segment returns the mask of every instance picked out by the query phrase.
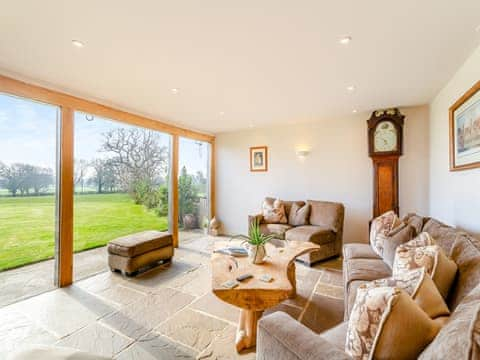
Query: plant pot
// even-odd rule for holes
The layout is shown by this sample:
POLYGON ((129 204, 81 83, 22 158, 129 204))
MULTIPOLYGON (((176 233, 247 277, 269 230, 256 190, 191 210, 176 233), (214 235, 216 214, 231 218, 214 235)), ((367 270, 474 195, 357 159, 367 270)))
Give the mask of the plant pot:
POLYGON ((252 245, 248 244, 248 249, 247 247, 248 255, 248 256, 250 260, 253 264, 262 264, 264 261, 265 256, 266 258, 266 250, 264 245, 252 245))

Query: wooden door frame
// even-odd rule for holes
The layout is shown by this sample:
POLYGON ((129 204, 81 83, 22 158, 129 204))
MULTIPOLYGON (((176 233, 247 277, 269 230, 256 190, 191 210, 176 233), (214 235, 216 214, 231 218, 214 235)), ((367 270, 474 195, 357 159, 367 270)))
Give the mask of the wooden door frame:
POLYGON ((58 239, 56 239, 56 268, 55 281, 57 286, 64 287, 73 283, 73 208, 74 186, 73 182, 74 164, 74 111, 79 111, 128 124, 150 129, 171 135, 172 139, 171 185, 172 202, 170 218, 171 224, 170 228, 174 239, 174 245, 178 248, 178 182, 179 136, 206 142, 211 144, 210 185, 211 217, 214 217, 215 191, 215 158, 214 135, 204 133, 183 128, 158 120, 131 113, 109 106, 29 83, 5 76, 0 75, 0 93, 16 96, 60 107, 60 115, 59 162, 58 166, 59 170, 58 208, 57 212, 58 220, 58 239))

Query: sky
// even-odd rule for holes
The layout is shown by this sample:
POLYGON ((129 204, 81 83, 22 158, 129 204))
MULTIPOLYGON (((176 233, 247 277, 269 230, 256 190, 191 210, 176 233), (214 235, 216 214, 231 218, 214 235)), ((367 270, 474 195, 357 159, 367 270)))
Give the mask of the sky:
MULTIPOLYGON (((8 95, 0 94, 0 162, 8 164, 21 162, 54 169, 56 160, 56 130, 59 111, 57 107, 15 97, 8 95)), ((75 159, 91 160, 97 157, 103 157, 107 154, 97 151, 101 148, 102 140, 102 133, 117 128, 129 128, 133 126, 95 116, 92 121, 88 121, 85 114, 81 112, 75 112, 75 159)), ((185 138, 180 138, 180 145, 179 167, 187 166, 188 172, 193 174, 200 170, 205 174, 208 167, 208 144, 185 138)), ((170 136, 160 132, 160 142, 162 146, 170 147, 170 136)))

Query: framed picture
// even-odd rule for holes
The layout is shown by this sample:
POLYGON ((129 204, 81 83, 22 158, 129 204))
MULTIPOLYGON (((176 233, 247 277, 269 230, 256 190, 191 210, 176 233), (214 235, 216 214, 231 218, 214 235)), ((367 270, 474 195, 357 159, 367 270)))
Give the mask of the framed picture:
POLYGON ((268 150, 266 146, 259 146, 257 147, 251 147, 250 150, 250 171, 255 172, 267 171, 268 169, 268 150))
POLYGON ((454 104, 450 107, 449 112, 450 144, 450 170, 455 171, 475 168, 480 167, 480 81, 479 81, 469 90, 454 104))

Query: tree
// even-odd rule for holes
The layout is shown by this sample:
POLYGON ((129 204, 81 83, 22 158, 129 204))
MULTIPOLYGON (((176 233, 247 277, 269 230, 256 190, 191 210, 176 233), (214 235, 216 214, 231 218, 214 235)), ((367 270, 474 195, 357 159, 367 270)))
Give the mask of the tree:
POLYGON ((77 186, 81 186, 81 190, 82 194, 84 192, 84 188, 86 177, 88 170, 89 166, 89 162, 87 160, 81 159, 79 160, 75 160, 74 169, 74 183, 75 187, 77 186))
POLYGON ((178 182, 179 196, 179 223, 183 225, 183 221, 184 215, 189 214, 197 215, 198 207, 198 188, 195 183, 194 176, 188 174, 185 166, 183 166, 179 178, 178 182))
POLYGON ((115 167, 110 159, 96 159, 91 163, 95 173, 91 179, 92 182, 96 188, 98 193, 102 193, 105 191, 113 192, 116 187, 117 179, 116 181, 115 167))
POLYGON ((17 163, 8 165, 2 163, 0 166, 0 176, 2 179, 3 186, 15 197, 22 187, 25 180, 24 171, 24 164, 17 163))
POLYGON ((122 128, 109 131, 103 134, 104 139, 102 150, 113 155, 110 160, 115 169, 115 172, 122 188, 127 191, 135 192, 135 187, 139 184, 147 184, 151 187, 158 182, 158 178, 166 175, 168 155, 168 148, 159 144, 160 136, 157 132, 150 130, 138 128, 122 128))
POLYGON ((204 175, 202 171, 197 171, 196 175, 195 176, 195 184, 196 184, 198 188, 198 192, 204 195, 205 194, 207 193, 207 179, 204 175))
POLYGON ((31 175, 30 184, 33 189, 35 194, 38 195, 41 193, 47 191, 50 186, 54 184, 54 179, 53 170, 49 168, 34 167, 33 172, 31 175))

